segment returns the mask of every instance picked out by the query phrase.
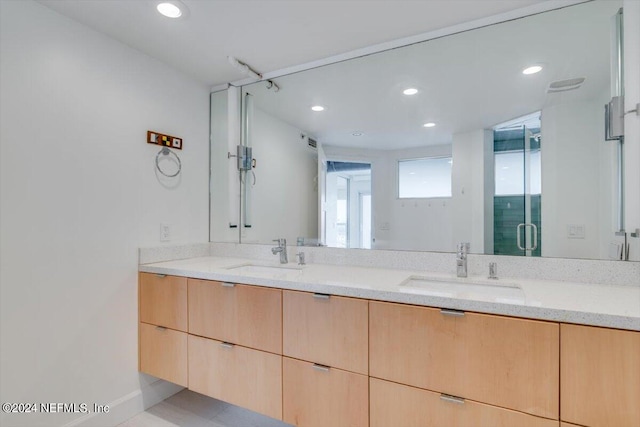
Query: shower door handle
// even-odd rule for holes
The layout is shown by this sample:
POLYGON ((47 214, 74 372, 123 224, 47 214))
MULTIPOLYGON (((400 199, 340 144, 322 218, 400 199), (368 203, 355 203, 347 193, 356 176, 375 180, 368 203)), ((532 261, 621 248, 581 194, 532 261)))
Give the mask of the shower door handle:
POLYGON ((536 225, 532 223, 522 223, 517 226, 517 245, 520 250, 524 251, 528 250, 535 251, 538 245, 538 230, 536 225), (530 248, 526 246, 526 238, 525 241, 525 246, 523 247, 521 243, 521 230, 525 229, 530 226, 533 230, 533 244, 530 248))

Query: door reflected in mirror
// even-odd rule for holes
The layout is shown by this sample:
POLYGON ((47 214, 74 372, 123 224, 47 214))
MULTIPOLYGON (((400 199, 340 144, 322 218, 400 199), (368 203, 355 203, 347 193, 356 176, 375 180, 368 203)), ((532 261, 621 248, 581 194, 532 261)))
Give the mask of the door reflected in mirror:
POLYGON ((367 163, 358 163, 334 161, 328 161, 326 175, 319 178, 325 180, 325 193, 326 205, 324 209, 326 214, 325 234, 322 239, 328 247, 372 249, 371 231, 371 165, 367 163))

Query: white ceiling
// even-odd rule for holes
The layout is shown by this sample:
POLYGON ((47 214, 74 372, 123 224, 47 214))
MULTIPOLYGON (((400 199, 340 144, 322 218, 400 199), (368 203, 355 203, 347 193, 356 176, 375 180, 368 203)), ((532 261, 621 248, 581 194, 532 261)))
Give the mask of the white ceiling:
POLYGON ((181 70, 196 79, 211 86, 239 80, 246 77, 228 64, 226 57, 230 55, 250 64, 257 72, 266 73, 325 58, 376 44, 423 33, 529 6, 545 0, 281 0, 181 0, 189 9, 188 16, 175 20, 163 17, 155 9, 158 0, 38 0, 45 6, 85 24, 181 70))

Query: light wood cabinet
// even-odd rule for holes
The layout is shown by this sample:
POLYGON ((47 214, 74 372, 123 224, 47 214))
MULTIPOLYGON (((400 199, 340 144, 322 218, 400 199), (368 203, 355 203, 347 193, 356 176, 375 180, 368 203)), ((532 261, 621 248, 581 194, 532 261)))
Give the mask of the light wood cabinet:
POLYGON ((561 324, 561 420, 591 427, 607 426, 624 427, 640 427, 640 332, 615 330, 595 327, 561 324))
POLYGON ((189 333, 232 343, 278 354, 282 354, 282 290, 202 280, 189 279, 188 283, 189 325, 189 333))
POLYGON ((378 302, 370 302, 370 376, 401 383, 554 419, 559 418, 559 324, 511 318, 471 313, 448 312, 437 309, 378 302))
POLYGON ((187 332, 187 279, 182 277, 160 275, 149 273, 139 273, 139 321, 146 323, 161 326, 187 332))
POLYGON ((139 370, 143 372, 179 385, 186 387, 188 382, 187 373, 187 334, 183 332, 178 331, 144 323, 139 323, 139 370))
MULTIPOLYGON (((301 427, 368 427, 369 423, 368 378, 367 376, 332 368, 320 367, 315 364, 283 357, 283 421, 301 427)), ((395 422, 391 425, 400 425, 395 422)))
POLYGON ((189 389, 266 415, 278 419, 282 419, 282 356, 238 346, 229 345, 219 341, 189 335, 188 346, 189 374, 188 372, 189 389))
POLYGON ((301 427, 473 426, 566 427, 640 427, 640 332, 555 323, 318 294, 144 273, 139 273, 139 370, 205 394, 301 427))
POLYGON ((368 301, 359 299, 324 295, 293 291, 283 291, 283 354, 287 356, 363 374, 368 375, 368 301))
POLYGON ((558 427, 558 421, 538 417, 519 412, 467 400, 456 399, 433 392, 377 379, 370 378, 370 398, 371 418, 370 427, 387 427, 391 426, 414 427, 466 427, 470 426, 479 427, 558 427))

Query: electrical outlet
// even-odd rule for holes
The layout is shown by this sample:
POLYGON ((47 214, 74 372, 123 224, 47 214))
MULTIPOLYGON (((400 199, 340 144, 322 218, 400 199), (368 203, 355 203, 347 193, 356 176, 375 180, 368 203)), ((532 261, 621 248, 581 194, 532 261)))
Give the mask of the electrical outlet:
POLYGON ((169 224, 162 223, 160 226, 160 241, 165 242, 170 241, 171 239, 171 225, 169 224))

